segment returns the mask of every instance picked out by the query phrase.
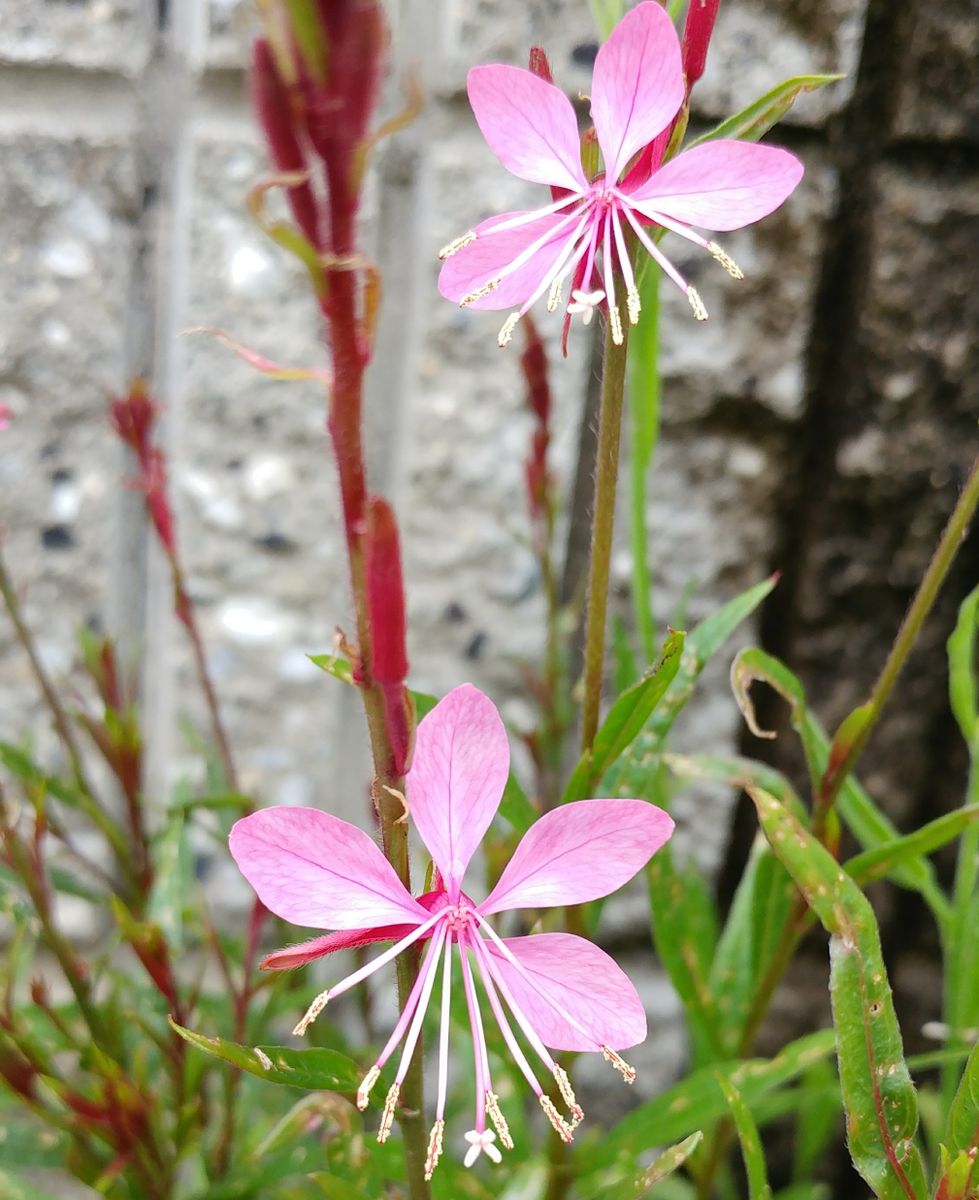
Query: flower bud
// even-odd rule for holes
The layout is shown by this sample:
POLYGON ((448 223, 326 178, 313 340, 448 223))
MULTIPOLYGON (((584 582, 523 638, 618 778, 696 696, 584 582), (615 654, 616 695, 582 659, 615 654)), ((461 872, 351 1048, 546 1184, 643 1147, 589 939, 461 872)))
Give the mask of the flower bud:
POLYGON ((690 0, 685 23, 681 49, 683 66, 688 94, 693 84, 703 76, 709 44, 721 0, 690 0))

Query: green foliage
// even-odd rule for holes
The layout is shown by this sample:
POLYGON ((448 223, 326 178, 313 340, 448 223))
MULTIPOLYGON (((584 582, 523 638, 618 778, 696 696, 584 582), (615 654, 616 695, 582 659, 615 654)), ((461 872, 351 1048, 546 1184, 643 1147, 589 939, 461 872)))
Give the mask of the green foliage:
POLYGON ((815 74, 788 78, 770 90, 739 112, 723 121, 707 133, 691 142, 690 146, 721 138, 757 141, 762 137, 785 115, 800 96, 842 80, 846 76, 839 74, 815 74))
POLYGON ((749 1200, 771 1200, 771 1188, 768 1183, 766 1164, 757 1125, 748 1107, 733 1081, 722 1073, 718 1073, 718 1083, 733 1117, 741 1147, 748 1184, 749 1200))

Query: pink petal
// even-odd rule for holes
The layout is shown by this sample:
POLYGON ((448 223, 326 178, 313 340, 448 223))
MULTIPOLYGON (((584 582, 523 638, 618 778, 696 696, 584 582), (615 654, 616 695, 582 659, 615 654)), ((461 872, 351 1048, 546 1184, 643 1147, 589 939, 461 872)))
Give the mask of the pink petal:
POLYGON ((574 802, 555 809, 538 819, 524 836, 490 896, 478 908, 484 914, 522 907, 547 907, 577 904, 603 897, 625 884, 670 837, 675 824, 664 811, 640 799, 600 799, 574 802))
POLYGON ((643 1005, 630 979, 605 952, 583 938, 563 933, 548 933, 504 939, 507 948, 553 1001, 553 1005, 536 990, 491 941, 484 942, 516 1000, 545 1045, 552 1050, 593 1050, 603 1045, 620 1051, 645 1040, 647 1024, 643 1005), (565 1010, 591 1037, 587 1037, 557 1011, 554 1005, 565 1010))
POLYGON ((737 229, 760 219, 779 207, 799 183, 803 173, 803 165, 793 154, 779 148, 732 140, 718 140, 696 146, 669 161, 631 194, 630 200, 637 209, 654 220, 656 212, 688 224, 716 231, 737 229))
MULTIPOLYGON (((494 226, 523 214, 519 212, 508 212, 485 220, 475 228, 476 239, 446 259, 440 272, 438 287, 443 296, 458 303, 494 278, 526 248, 550 231, 561 225, 563 218, 561 214, 547 214, 527 224, 496 234, 488 234, 494 226)), ((479 310, 493 311, 518 307, 530 296, 560 255, 568 237, 574 232, 575 224, 568 224, 514 272, 503 279, 497 289, 474 301, 468 307, 479 310)))
POLYGON ((469 99, 478 124, 489 146, 510 172, 524 180, 581 191, 586 187, 581 161, 577 119, 570 101, 561 90, 525 69, 498 64, 471 68, 467 79, 469 99))
POLYGON ((495 815, 507 780, 510 754, 506 733, 497 710, 488 697, 468 683, 449 692, 420 723, 417 732, 413 762, 406 781, 409 810, 423 840, 442 875, 450 898, 456 901, 467 864, 495 815))
POLYGON ((684 99, 684 84, 679 40, 672 23, 664 8, 654 0, 647 0, 629 12, 618 24, 596 57, 591 94, 591 113, 604 159, 608 181, 617 180, 633 155, 657 136, 677 114, 684 99))
POLYGON ((377 925, 408 922, 413 928, 429 917, 427 911, 412 898, 371 838, 363 830, 320 810, 305 807, 279 806, 258 811, 236 822, 229 836, 230 851, 243 874, 269 910, 291 923, 309 927, 348 930, 377 925))
POLYGON ((284 970, 298 967, 320 958, 341 950, 356 948, 381 941, 397 941, 408 935, 415 926, 402 924, 344 931, 329 934, 278 950, 266 956, 260 964, 261 970, 284 970))

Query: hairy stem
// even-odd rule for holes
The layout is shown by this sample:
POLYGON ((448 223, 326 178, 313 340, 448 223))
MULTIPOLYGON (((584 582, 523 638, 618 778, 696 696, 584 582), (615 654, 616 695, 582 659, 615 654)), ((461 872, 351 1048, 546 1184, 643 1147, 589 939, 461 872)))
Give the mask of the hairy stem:
POLYGON ((595 483, 591 548, 588 583, 584 663, 581 745, 584 751, 590 750, 598 728, 603 678, 605 632, 619 460, 619 451, 627 360, 627 326, 621 344, 614 343, 610 326, 606 332, 595 483))

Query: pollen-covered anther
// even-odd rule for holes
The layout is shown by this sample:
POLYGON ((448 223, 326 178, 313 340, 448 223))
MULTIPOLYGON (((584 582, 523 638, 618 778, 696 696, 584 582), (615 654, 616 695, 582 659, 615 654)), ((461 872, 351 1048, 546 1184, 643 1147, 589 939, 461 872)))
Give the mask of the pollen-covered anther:
POLYGON ((577 1101, 568 1076, 564 1069, 559 1066, 555 1066, 553 1074, 561 1096, 568 1109, 572 1119, 572 1129, 584 1120, 584 1113, 577 1101))
POLYGON ((609 320, 611 329, 612 340, 615 345, 620 346, 623 344, 624 340, 623 330, 620 316, 617 305, 609 304, 608 309, 609 320))
POLYGON ((559 277, 552 282, 549 293, 547 304, 547 312, 554 312, 559 306, 561 302, 563 286, 563 280, 559 277))
POLYGON ((487 1091, 485 1097, 486 1110, 493 1124, 501 1143, 505 1149, 512 1150, 514 1145, 506 1119, 499 1105, 499 1097, 491 1091, 487 1091))
POLYGON ((330 998, 330 992, 328 988, 315 997, 303 1017, 293 1030, 293 1036, 303 1036, 311 1025, 326 1006, 330 998))
POLYGON ((614 1069, 622 1075, 626 1083, 631 1085, 635 1082, 637 1075, 636 1069, 631 1066, 607 1045, 602 1045, 601 1050, 604 1059, 612 1065, 614 1069))
POLYGON ((688 287, 686 295, 697 321, 704 321, 708 319, 708 312, 696 290, 692 287, 688 287))
POLYGON ((385 1143, 393 1128, 394 1115, 400 1096, 400 1084, 394 1083, 389 1090, 385 1101, 377 1136, 377 1142, 385 1143))
POLYGON ((476 234, 472 231, 468 231, 467 233, 455 239, 441 248, 438 253, 439 260, 444 261, 476 240, 476 234))
POLYGON ((357 1107, 360 1111, 364 1111, 368 1106, 370 1093, 377 1081, 380 1075, 380 1068, 375 1064, 368 1072, 364 1078, 357 1091, 356 1100, 357 1107))
POLYGON ((502 281, 499 277, 490 280, 485 284, 466 295, 459 303, 460 308, 465 308, 499 288, 502 281))
POLYGON ((554 1129, 563 1142, 570 1144, 573 1140, 573 1130, 565 1121, 548 1095, 542 1094, 539 1098, 541 1107, 554 1129))
POLYGON ((638 323, 639 316, 641 311, 641 304, 639 292, 635 284, 630 284, 627 291, 627 307, 630 324, 634 326, 638 323))
POLYGON ((716 243, 712 241, 708 243, 708 249, 717 262, 734 278, 738 280, 744 279, 744 274, 731 257, 716 243))
POLYGON ((443 1144, 445 1123, 443 1119, 438 1119, 431 1128, 425 1165, 425 1179, 430 1181, 443 1151, 443 1144))
POLYGON ((498 337, 498 345, 502 348, 506 347, 511 341, 513 332, 520 318, 519 312, 514 312, 509 315, 501 328, 498 337))

